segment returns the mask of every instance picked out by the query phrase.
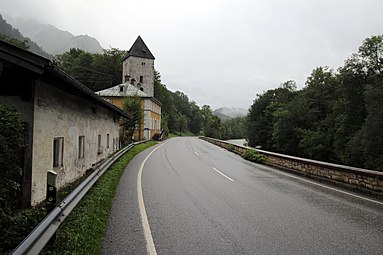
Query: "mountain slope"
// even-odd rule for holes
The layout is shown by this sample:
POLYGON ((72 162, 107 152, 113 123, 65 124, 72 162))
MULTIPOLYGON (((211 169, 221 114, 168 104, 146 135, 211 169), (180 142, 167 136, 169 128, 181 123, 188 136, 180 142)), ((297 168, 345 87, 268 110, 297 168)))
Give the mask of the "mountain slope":
POLYGON ((222 107, 213 111, 213 114, 219 117, 223 120, 225 120, 223 118, 228 117, 228 118, 243 117, 247 115, 247 110, 241 108, 229 107, 222 107), (221 116, 223 116, 223 117, 222 119, 221 116))
POLYGON ((213 114, 216 116, 222 120, 220 121, 224 121, 232 119, 232 117, 226 115, 219 112, 213 111, 213 114))
POLYGON ((15 39, 21 42, 27 41, 26 42, 26 44, 29 45, 29 50, 32 52, 50 59, 53 59, 53 56, 44 51, 37 43, 33 41, 29 38, 23 36, 18 29, 16 29, 11 25, 6 22, 3 18, 1 14, 0 15, 0 35, 6 36, 6 37, 15 39))
POLYGON ((41 46, 45 50, 51 54, 55 55, 63 53, 70 50, 70 48, 78 48, 91 53, 102 53, 103 49, 98 41, 94 38, 87 35, 83 35, 75 36, 69 32, 61 30, 57 28, 52 25, 46 24, 42 24, 38 22, 33 20, 29 20, 21 18, 13 18, 5 15, 5 19, 11 24, 19 29, 22 34, 29 37, 41 46))

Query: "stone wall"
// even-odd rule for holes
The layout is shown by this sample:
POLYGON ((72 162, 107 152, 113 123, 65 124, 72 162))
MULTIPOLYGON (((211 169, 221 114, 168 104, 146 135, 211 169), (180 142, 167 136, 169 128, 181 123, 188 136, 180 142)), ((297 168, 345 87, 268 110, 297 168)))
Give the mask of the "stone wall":
MULTIPOLYGON (((290 156, 266 151, 260 150, 256 150, 266 157, 265 164, 277 167, 281 169, 291 171, 306 176, 334 183, 343 186, 365 192, 381 197, 383 197, 383 172, 375 171, 364 169, 340 165, 290 156)), ((256 149, 232 144, 224 141, 206 137, 199 137, 202 139, 209 142, 234 152, 242 156, 247 150, 256 149)))
POLYGON ((146 59, 132 56, 129 56, 123 63, 123 82, 127 74, 130 78, 134 78, 136 82, 135 81, 136 86, 139 82, 142 87, 144 92, 151 97, 155 96, 154 95, 154 60, 150 59, 146 59), (140 83, 140 77, 142 76, 143 81, 140 83))

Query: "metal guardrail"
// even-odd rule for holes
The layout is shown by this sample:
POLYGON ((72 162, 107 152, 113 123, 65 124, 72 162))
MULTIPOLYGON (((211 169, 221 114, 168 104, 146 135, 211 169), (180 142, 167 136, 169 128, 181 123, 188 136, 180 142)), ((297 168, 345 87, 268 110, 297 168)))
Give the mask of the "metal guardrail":
POLYGON ((39 254, 41 251, 49 241, 66 218, 94 184, 115 161, 135 145, 142 143, 147 141, 142 141, 140 142, 134 143, 127 146, 106 160, 91 174, 68 195, 57 207, 53 209, 17 247, 12 251, 11 255, 32 254, 39 254))

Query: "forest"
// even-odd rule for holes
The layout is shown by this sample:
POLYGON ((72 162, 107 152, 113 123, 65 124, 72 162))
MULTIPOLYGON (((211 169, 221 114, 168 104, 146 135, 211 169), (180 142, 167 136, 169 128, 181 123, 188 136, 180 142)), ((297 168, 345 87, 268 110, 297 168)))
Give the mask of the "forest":
POLYGON ((318 67, 314 69, 307 79, 303 89, 297 90, 295 81, 287 81, 277 88, 269 90, 257 96, 249 110, 246 125, 247 135, 251 147, 259 146, 263 149, 280 153, 375 170, 383 170, 383 35, 378 35, 365 39, 357 52, 351 55, 339 69, 335 71, 328 67, 318 67))

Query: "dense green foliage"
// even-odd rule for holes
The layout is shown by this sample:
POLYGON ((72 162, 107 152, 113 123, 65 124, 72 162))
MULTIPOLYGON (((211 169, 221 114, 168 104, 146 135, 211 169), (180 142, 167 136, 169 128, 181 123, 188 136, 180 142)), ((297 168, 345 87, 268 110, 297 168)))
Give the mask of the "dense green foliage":
POLYGON ((24 49, 28 49, 33 52, 40 55, 48 58, 52 60, 53 56, 47 53, 36 43, 28 38, 23 36, 19 31, 19 30, 14 28, 4 20, 2 16, 0 14, 0 40, 2 40, 22 48, 24 49))
POLYGON ((122 65, 121 61, 127 52, 114 48, 108 50, 104 50, 104 54, 86 52, 80 49, 70 49, 70 51, 64 53, 56 56, 57 65, 65 72, 75 78, 83 84, 94 91, 97 91, 117 85, 122 83, 122 65))
POLYGON ((0 185, 0 223, 1 229, 5 228, 11 221, 12 216, 16 210, 21 209, 22 197, 22 189, 23 177, 22 166, 24 139, 23 135, 24 133, 23 127, 21 121, 20 114, 8 106, 0 105, 0 185))
POLYGON ((258 163, 262 163, 265 159, 265 157, 257 151, 255 150, 249 149, 251 150, 248 150, 241 156, 245 159, 254 162, 258 163))
POLYGON ((364 41, 358 52, 345 61, 345 65, 335 72, 327 67, 317 67, 309 76, 303 89, 297 91, 294 82, 288 81, 278 88, 267 91, 257 97, 249 111, 246 127, 249 146, 260 146, 264 149, 314 159, 373 169, 382 170, 383 160, 383 35, 369 37, 364 41))
POLYGON ((143 112, 141 108, 141 101, 140 97, 136 96, 131 96, 133 97, 125 97, 123 103, 123 110, 128 114, 129 118, 130 119, 122 118, 121 117, 120 126, 122 127, 120 130, 120 138, 123 145, 126 145, 132 142, 132 137, 134 133, 135 128, 143 121, 143 112))

